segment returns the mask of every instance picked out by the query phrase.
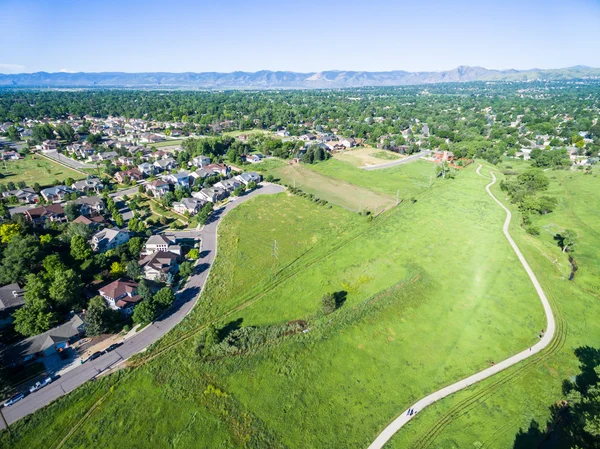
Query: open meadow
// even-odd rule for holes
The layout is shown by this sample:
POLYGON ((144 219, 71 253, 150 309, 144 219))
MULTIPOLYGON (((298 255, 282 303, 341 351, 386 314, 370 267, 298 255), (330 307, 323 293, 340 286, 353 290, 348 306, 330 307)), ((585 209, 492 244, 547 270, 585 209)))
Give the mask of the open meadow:
POLYGON ((72 178, 76 180, 85 178, 83 174, 51 161, 41 156, 33 154, 19 160, 11 160, 0 163, 0 183, 12 182, 17 183, 23 180, 29 186, 33 186, 34 183, 38 183, 43 187, 53 185, 55 181, 64 182, 65 179, 72 178))
MULTIPOLYGON (((492 190, 513 212, 511 233, 534 271, 552 304, 557 323, 556 339, 544 352, 496 376, 431 406, 398 433, 387 447, 400 449, 405 447, 439 449, 474 447, 527 449, 535 447, 544 440, 543 431, 550 421, 552 413, 551 407, 567 397, 563 391, 563 381, 573 380, 598 349, 600 340, 600 322, 596 319, 600 314, 599 288, 600 262, 597 255, 600 244, 600 209, 596 206, 600 179, 596 169, 591 176, 577 170, 546 171, 551 184, 545 194, 558 198, 558 206, 554 212, 535 218, 534 223, 542 230, 538 236, 530 236, 519 226, 520 212, 506 200, 506 196, 496 184, 492 190), (578 268, 573 280, 569 281, 571 269, 567 254, 562 253, 553 235, 566 229, 574 230, 577 235, 576 249, 573 255, 578 268)), ((569 447, 558 431, 544 447, 569 447)), ((523 171, 529 164, 510 161, 511 170, 523 171)))
MULTIPOLYGON (((81 425, 64 443, 64 447, 118 447, 133 444, 140 435, 157 447, 185 446, 187 442, 221 442, 220 447, 366 447, 384 425, 418 398, 533 344, 545 321, 538 298, 501 232, 504 214, 484 191, 485 181, 471 167, 462 171, 455 180, 435 181, 431 187, 414 193, 414 201, 406 201, 372 220, 336 207, 319 206, 307 199, 286 193, 253 199, 230 212, 219 228, 218 256, 201 299, 190 315, 136 361, 137 367, 102 380, 107 393, 84 422, 80 420, 84 399, 94 391, 87 384, 76 400, 69 396, 13 426, 12 437, 2 433, 2 446, 40 448, 26 436, 32 431, 46 435, 44 441, 62 440, 72 426, 81 425), (237 334, 208 353, 202 349, 205 339, 202 328, 214 321, 221 340, 237 334), (335 292, 340 309, 326 316, 321 312, 321 296, 335 292), (71 407, 74 418, 69 424, 54 425, 53 408, 64 418, 71 407)), ((398 186, 424 181, 419 171, 399 177, 398 186)), ((386 189, 394 185, 390 176, 386 189)))

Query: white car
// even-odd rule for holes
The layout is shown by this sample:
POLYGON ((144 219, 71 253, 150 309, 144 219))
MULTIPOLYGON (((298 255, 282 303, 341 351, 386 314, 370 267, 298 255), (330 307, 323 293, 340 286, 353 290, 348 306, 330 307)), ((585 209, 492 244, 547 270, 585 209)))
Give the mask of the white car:
POLYGON ((53 378, 49 377, 40 382, 36 382, 32 387, 31 385, 30 390, 29 388, 30 393, 35 393, 33 392, 37 391, 51 383, 52 383, 52 379, 53 378))

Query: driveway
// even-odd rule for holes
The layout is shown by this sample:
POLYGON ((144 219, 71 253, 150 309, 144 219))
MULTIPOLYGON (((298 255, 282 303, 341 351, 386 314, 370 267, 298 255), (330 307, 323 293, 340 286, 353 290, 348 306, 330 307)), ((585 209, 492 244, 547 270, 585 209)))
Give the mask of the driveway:
MULTIPOLYGON (((194 272, 190 277, 183 289, 179 290, 176 295, 176 300, 171 309, 156 321, 149 325, 140 332, 124 342, 122 346, 92 361, 88 361, 64 374, 57 380, 48 386, 26 397, 19 402, 3 410, 5 418, 9 424, 14 422, 30 414, 99 375, 99 374, 143 350, 163 336, 186 316, 193 307, 198 299, 205 283, 216 255, 217 241, 217 227, 221 220, 231 209, 255 196, 265 194, 274 194, 283 192, 284 188, 278 185, 266 183, 260 188, 241 197, 215 212, 214 217, 204 227, 200 232, 202 243, 203 257, 197 261, 194 272)), ((4 428, 4 424, 0 422, 0 428, 4 428)))
POLYGON ((424 150, 422 152, 408 156, 408 157, 377 165, 361 167, 362 169, 367 170, 374 170, 387 168, 408 163, 429 155, 431 152, 431 150, 424 150))

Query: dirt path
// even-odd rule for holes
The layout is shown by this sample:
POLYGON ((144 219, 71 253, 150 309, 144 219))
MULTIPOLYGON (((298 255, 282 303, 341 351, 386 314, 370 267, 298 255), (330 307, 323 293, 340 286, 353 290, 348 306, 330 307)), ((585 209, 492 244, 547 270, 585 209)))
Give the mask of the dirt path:
MULTIPOLYGON (((419 412, 429 405, 454 393, 492 376, 540 352, 550 344, 555 334, 555 319, 551 307, 543 290, 531 268, 508 231, 512 215, 509 209, 504 206, 491 192, 491 186, 496 183, 496 178, 493 172, 490 172, 491 181, 485 188, 490 197, 506 212, 506 218, 503 227, 503 232, 529 277, 542 303, 547 320, 546 332, 537 344, 517 354, 471 376, 439 390, 423 398, 406 410, 382 431, 368 449, 381 449, 392 437, 398 431, 415 416, 415 412, 409 416, 407 411, 412 410, 419 412)), ((485 178, 490 179, 480 172, 483 165, 479 164, 476 173, 485 178)))

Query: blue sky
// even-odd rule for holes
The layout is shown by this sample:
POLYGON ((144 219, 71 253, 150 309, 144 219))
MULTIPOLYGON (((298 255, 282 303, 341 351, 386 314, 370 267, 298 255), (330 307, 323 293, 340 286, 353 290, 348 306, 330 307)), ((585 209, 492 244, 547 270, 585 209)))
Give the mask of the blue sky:
POLYGON ((496 0, 492 1, 442 0, 421 1, 387 0, 280 0, 179 1, 129 0, 68 1, 64 0, 0 0, 0 26, 3 42, 0 52, 0 73, 47 71, 124 71, 128 72, 159 71, 173 72, 286 70, 307 72, 325 70, 406 70, 413 71, 446 70, 462 65, 477 65, 489 68, 557 68, 582 64, 600 68, 600 0, 496 0))

